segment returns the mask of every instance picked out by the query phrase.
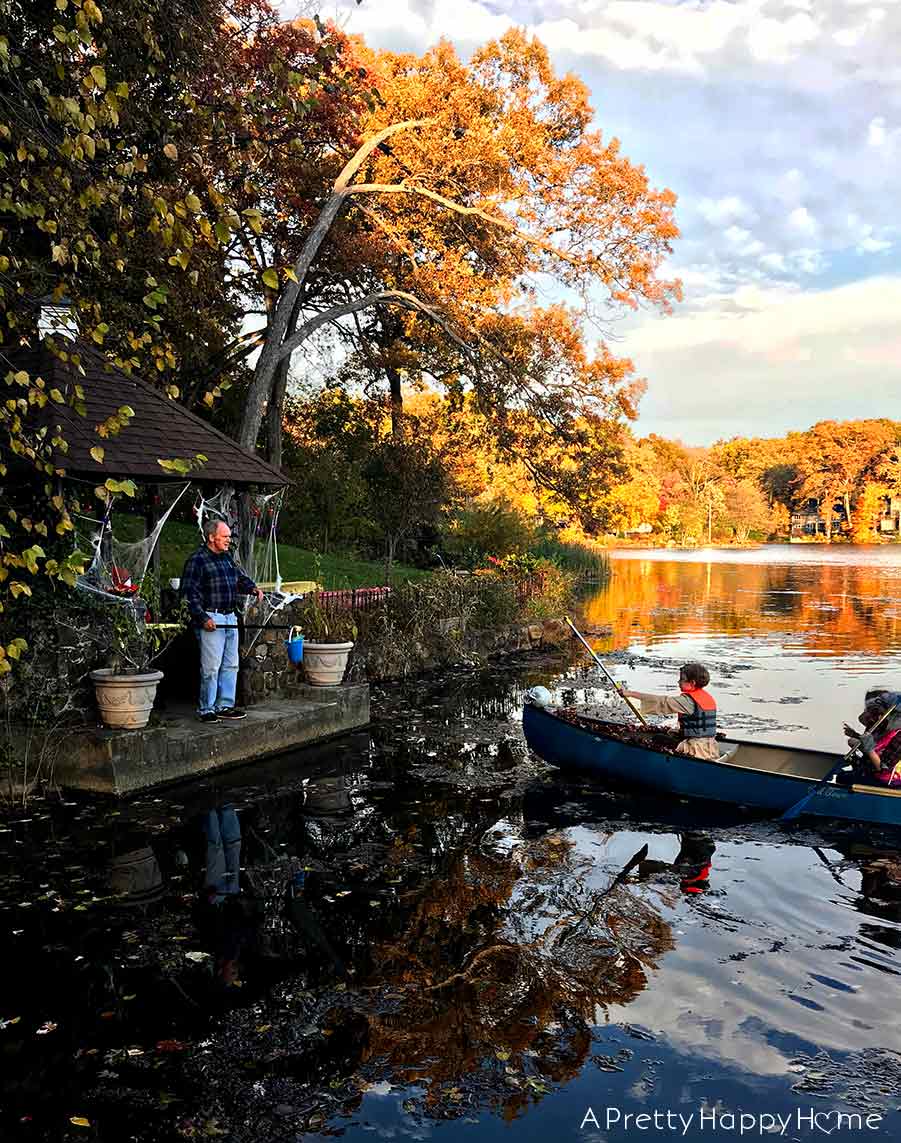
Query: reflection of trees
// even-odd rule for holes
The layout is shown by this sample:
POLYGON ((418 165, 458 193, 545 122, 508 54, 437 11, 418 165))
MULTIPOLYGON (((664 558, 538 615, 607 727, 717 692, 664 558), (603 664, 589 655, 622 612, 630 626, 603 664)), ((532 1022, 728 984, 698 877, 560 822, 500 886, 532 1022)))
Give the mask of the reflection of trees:
POLYGON ((884 597, 893 593, 881 568, 838 564, 781 566, 746 563, 702 563, 635 559, 616 561, 610 582, 583 607, 589 626, 610 626, 613 633, 608 645, 613 649, 629 646, 638 631, 648 643, 675 633, 771 634, 819 656, 844 655, 850 643, 859 651, 883 652, 886 646, 897 641, 900 622, 884 604, 884 597))
POLYGON ((367 1059, 384 1059, 397 1083, 416 1081, 427 1088, 425 1106, 447 1101, 446 1085, 466 1082, 480 1100, 510 1116, 542 1090, 542 1078, 561 1082, 578 1073, 589 1051, 596 1007, 631 1001, 647 985, 647 973, 673 944, 671 928, 656 911, 622 886, 592 891, 584 882, 567 842, 551 835, 504 857, 479 852, 457 855, 443 876, 410 895, 394 933, 373 940, 373 975, 397 1002, 391 1013, 371 1013, 367 1059))

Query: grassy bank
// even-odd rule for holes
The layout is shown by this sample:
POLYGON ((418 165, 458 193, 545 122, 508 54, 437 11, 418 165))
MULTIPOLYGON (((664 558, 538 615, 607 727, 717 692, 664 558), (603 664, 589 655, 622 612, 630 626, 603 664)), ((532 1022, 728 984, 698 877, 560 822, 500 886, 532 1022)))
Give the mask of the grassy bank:
MULTIPOLYGON (((383 585, 385 580, 384 563, 331 554, 320 557, 319 581, 325 589, 337 589, 383 585)), ((180 577, 183 565, 188 555, 199 545, 199 532, 193 524, 169 521, 163 529, 160 548, 162 579, 180 577)), ((317 554, 312 551, 279 543, 279 560, 283 581, 310 580, 315 577, 317 554)), ((127 542, 137 541, 144 536, 144 524, 141 518, 124 514, 114 516, 114 530, 117 539, 127 542)), ((421 569, 398 564, 393 567, 392 579, 394 583, 426 578, 430 573, 421 569)))

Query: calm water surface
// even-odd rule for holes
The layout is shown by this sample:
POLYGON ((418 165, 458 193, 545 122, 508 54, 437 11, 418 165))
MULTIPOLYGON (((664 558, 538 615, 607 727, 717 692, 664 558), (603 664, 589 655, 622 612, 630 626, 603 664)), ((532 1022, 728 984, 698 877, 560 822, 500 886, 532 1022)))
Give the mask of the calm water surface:
POLYGON ((725 727, 739 734, 836 750, 844 746, 841 721, 853 721, 861 708, 864 691, 871 686, 901 682, 901 547, 829 549, 822 545, 775 545, 753 550, 649 551, 614 552, 612 582, 586 603, 585 615, 593 625, 611 625, 612 637, 594 641, 599 650, 626 650, 634 656, 634 668, 620 671, 618 676, 638 689, 661 690, 674 685, 679 663, 692 658, 707 663, 725 727))
MULTIPOLYGON (((291 1141, 326 1133, 350 1139, 739 1139, 897 1139, 901 1134, 901 840, 897 835, 760 822, 701 807, 605 792, 577 777, 543 771, 523 756, 520 728, 522 691, 541 682, 567 701, 605 701, 605 692, 584 662, 528 661, 437 678, 375 694, 376 725, 335 745, 115 808, 91 802, 35 810, 0 829, 0 1137, 37 1139, 291 1141), (242 895, 260 906, 262 920, 240 932, 199 929, 191 903, 204 860, 197 813, 231 799, 243 824, 242 895), (141 837, 152 844, 163 867, 165 898, 145 912, 116 912, 105 899, 105 863, 141 837), (307 867, 305 938, 285 924, 281 893, 292 869, 307 867), (224 942, 239 943, 241 988, 223 989, 213 973, 224 942)), ((627 553, 615 558, 613 580, 586 603, 586 621, 614 632, 597 643, 637 687, 665 688, 686 657, 707 661, 728 726, 771 738, 836 747, 841 719, 855 712, 867 684, 900 681, 896 610, 901 561, 894 552, 784 548, 742 553, 627 553)))

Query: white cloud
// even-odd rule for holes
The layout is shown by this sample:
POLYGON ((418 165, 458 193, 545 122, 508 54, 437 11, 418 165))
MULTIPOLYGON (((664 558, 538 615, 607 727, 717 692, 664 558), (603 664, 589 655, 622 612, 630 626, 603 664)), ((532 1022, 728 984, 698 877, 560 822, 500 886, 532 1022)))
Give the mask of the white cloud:
POLYGON ((756 215, 752 208, 737 194, 733 194, 714 199, 702 197, 697 207, 699 213, 706 221, 715 226, 741 221, 747 222, 756 220, 756 215))
POLYGON ((886 137, 886 124, 885 120, 881 115, 872 119, 868 125, 867 142, 870 146, 876 147, 880 147, 885 143, 886 137))
POLYGON ((804 291, 796 285, 743 287, 728 295, 708 298, 705 307, 650 322, 630 332, 621 348, 634 360, 637 370, 653 379, 637 425, 641 432, 655 431, 703 444, 722 436, 776 433, 790 427, 804 427, 826 417, 849 418, 878 415, 901 419, 901 337, 896 324, 901 307, 901 275, 885 275, 830 289, 804 291))
POLYGON ((810 213, 805 206, 799 206, 791 212, 788 218, 788 225, 795 230, 805 235, 812 236, 816 234, 819 228, 817 221, 810 213))

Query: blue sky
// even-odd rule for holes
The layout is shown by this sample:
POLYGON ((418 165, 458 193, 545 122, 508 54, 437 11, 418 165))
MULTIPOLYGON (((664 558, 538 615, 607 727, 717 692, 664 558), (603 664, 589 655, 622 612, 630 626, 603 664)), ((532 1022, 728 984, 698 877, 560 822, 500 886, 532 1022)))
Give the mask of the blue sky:
POLYGON ((775 435, 828 418, 901 417, 901 263, 899 257, 901 146, 901 0, 575 0, 571 2, 516 0, 336 0, 318 9, 375 46, 418 51, 445 36, 465 55, 512 24, 526 27, 547 44, 559 71, 573 71, 590 86, 600 129, 621 139, 626 155, 645 166, 653 184, 672 188, 679 196, 677 215, 682 234, 666 273, 683 277, 686 299, 671 317, 646 312, 615 324, 614 351, 630 356, 649 384, 636 428, 700 444, 735 435, 775 435))

